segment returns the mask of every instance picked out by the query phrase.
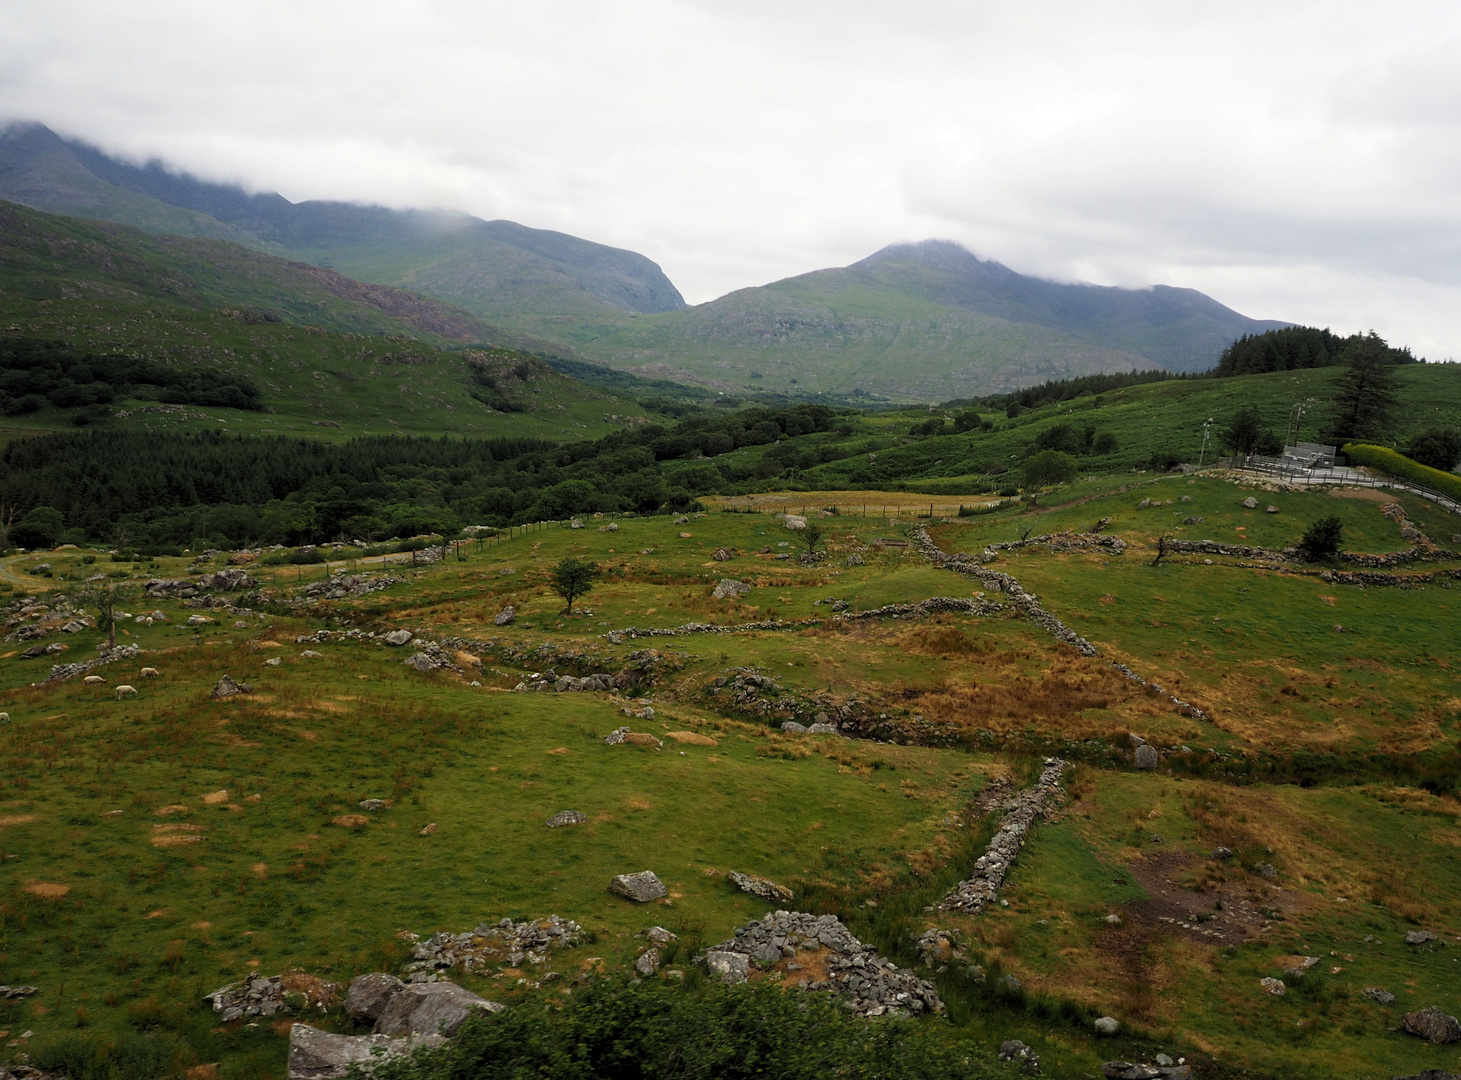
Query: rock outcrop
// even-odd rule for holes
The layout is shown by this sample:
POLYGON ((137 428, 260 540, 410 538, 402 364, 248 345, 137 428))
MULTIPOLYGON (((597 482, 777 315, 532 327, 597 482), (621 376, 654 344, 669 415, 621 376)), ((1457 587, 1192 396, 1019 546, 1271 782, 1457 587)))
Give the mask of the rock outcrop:
POLYGON ((411 1053, 421 1048, 439 1046, 445 1041, 441 1036, 431 1035, 393 1038, 382 1035, 349 1036, 328 1033, 303 1023, 295 1023, 290 1030, 287 1072, 287 1080, 343 1080, 357 1067, 364 1076, 371 1076, 377 1064, 411 1053))

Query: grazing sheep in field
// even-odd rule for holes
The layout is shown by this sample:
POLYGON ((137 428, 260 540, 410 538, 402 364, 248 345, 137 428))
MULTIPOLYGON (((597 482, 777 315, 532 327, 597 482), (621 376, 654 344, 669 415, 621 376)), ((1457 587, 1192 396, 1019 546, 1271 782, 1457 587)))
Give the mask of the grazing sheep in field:
POLYGON ((154 678, 159 677, 160 673, 156 668, 150 667, 142 667, 140 674, 142 678, 154 678))
POLYGON ((95 675, 89 675, 84 677, 83 682, 84 684, 93 686, 103 684, 105 681, 103 677, 95 675))
POLYGON ((6 724, 10 723, 10 717, 8 712, 0 712, 0 723, 4 723, 6 724))
POLYGON ((139 693, 134 686, 123 684, 116 687, 116 695, 118 700, 127 697, 135 696, 139 693))

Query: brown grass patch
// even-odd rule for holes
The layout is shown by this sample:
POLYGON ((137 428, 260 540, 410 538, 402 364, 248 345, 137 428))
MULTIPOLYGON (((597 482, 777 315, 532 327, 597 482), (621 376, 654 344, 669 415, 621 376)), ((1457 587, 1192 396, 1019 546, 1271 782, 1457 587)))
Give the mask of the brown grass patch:
POLYGON ((155 811, 155 814, 159 816, 167 816, 180 813, 190 813, 192 808, 188 806, 179 804, 165 806, 155 811))
POLYGON ((257 642, 255 648, 261 649, 274 648, 282 648, 283 646, 279 642, 271 640, 264 640, 266 641, 257 642))
POLYGON ((626 809, 633 811, 647 811, 653 809, 652 803, 640 797, 630 797, 624 800, 624 805, 626 809))
POLYGON ((695 732, 683 731, 666 732, 666 737, 680 743, 685 744, 707 746, 714 746, 719 745, 715 739, 695 732))
POLYGON ((0 827, 28 824, 36 820, 37 815, 33 814, 22 814, 20 815, 0 816, 0 827))
POLYGON ((624 736, 623 742, 631 745, 642 746, 658 747, 661 741, 654 736, 646 733, 629 733, 624 736))
POLYGON ((1088 710, 1103 710, 1129 699, 1133 692, 1129 684, 1112 671, 1074 662, 1057 661, 1043 677, 1017 676, 1007 682, 966 684, 950 679, 930 689, 908 688, 902 693, 908 707, 938 721, 999 732, 1017 731, 1042 720, 1057 726, 1070 739, 1106 734, 1111 724, 1110 718, 1087 718, 1081 715, 1088 710))
POLYGON ((215 1062, 186 1067, 185 1074, 186 1080, 218 1080, 220 1064, 215 1062))
POLYGON ((366 815, 360 814, 346 814, 332 819, 332 825, 345 828, 354 829, 359 829, 368 825, 370 819, 366 815))
POLYGON ((202 796, 202 802, 207 805, 214 805, 228 802, 230 796, 228 790, 221 790, 215 792, 209 793, 202 796))
POLYGON ((550 755, 566 755, 570 753, 569 749, 565 747, 559 747, 547 751, 546 753, 550 755))
POLYGON ((267 863, 263 862, 257 862, 251 866, 251 870, 255 875, 261 879, 267 878, 269 869, 267 863))
POLYGON ((63 884, 37 881, 28 883, 23 887, 23 891, 39 898, 53 900, 64 898, 71 890, 71 886, 63 884))

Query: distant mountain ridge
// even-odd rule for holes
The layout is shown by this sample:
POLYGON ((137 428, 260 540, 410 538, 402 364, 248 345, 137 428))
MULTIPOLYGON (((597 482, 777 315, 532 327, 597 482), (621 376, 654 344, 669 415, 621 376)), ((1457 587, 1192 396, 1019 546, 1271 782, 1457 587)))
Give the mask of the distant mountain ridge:
POLYGON ((405 285, 460 304, 464 298, 452 282, 490 279, 498 284, 497 295, 462 305, 485 318, 519 314, 524 304, 586 316, 671 311, 685 306, 683 298, 657 265, 642 255, 549 230, 532 229, 509 221, 485 221, 454 211, 399 210, 331 201, 290 202, 278 194, 251 194, 236 186, 205 182, 153 162, 141 167, 114 158, 82 142, 65 140, 41 124, 15 124, 0 132, 0 197, 52 213, 101 218, 154 231, 222 238, 332 267, 352 276, 382 284, 405 285), (437 289, 422 289, 416 277, 437 282, 437 289))
POLYGON ((937 400, 1005 391, 1073 375, 1152 368, 1194 373, 1214 366, 1226 346, 1238 338, 1290 324, 1249 318, 1194 290, 1164 286, 1136 289, 1062 283, 1026 276, 944 239, 891 245, 849 266, 821 270, 734 292, 691 309, 656 263, 637 253, 507 221, 485 221, 453 211, 398 210, 330 201, 292 203, 277 194, 251 194, 236 186, 208 183, 154 164, 135 166, 32 123, 0 131, 0 197, 54 213, 106 219, 154 232, 223 239, 339 271, 359 281, 401 287, 450 303, 495 325, 618 369, 732 390, 738 386, 779 392, 878 393, 905 400, 937 400))

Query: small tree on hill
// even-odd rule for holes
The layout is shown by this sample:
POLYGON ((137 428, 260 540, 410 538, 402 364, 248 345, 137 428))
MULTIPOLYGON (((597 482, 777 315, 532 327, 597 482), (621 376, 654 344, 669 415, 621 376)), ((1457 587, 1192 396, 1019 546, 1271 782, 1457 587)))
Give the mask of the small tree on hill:
POLYGON ((1305 532, 1298 545, 1300 552, 1307 561, 1316 561, 1336 555, 1339 551, 1342 534, 1342 521, 1336 516, 1329 516, 1313 523, 1305 532))
POLYGON ((1079 471, 1079 465, 1075 458, 1069 454, 1053 449, 1046 449, 1034 454, 1025 460, 1021 468, 1022 476, 1026 487, 1031 488, 1068 482, 1075 479, 1079 471))
POLYGON ((575 557, 569 556, 560 561, 552 572, 551 583, 554 590, 565 599, 567 605, 563 614, 571 614, 574 601, 592 590, 599 575, 599 569, 597 563, 580 561, 575 557))
POLYGON ((114 648, 116 643, 116 611, 126 594, 126 589, 112 582, 103 580, 92 582, 80 592, 79 599, 85 604, 90 604, 98 609, 97 628, 106 628, 108 635, 108 649, 114 648))
POLYGON ((800 538, 806 546, 809 555, 815 555, 818 547, 822 542, 824 535, 823 530, 819 524, 812 520, 808 520, 804 528, 797 531, 800 538))

